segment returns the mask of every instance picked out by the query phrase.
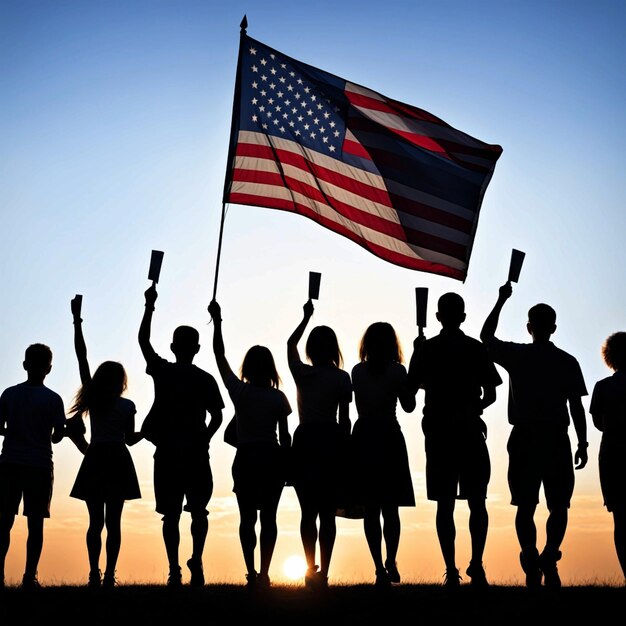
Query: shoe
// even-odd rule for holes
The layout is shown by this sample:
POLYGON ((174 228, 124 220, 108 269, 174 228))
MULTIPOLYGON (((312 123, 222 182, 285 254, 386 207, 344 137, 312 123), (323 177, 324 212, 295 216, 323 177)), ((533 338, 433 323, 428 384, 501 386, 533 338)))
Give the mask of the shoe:
POLYGON ((258 588, 262 589, 266 589, 271 587, 271 581, 268 574, 258 574, 256 578, 256 584, 258 588))
POLYGON ((449 589, 456 589, 460 587, 461 577, 458 568, 453 568, 451 569, 447 569, 444 575, 444 586, 449 589))
POLYGON ((557 562, 561 559, 562 553, 559 551, 550 551, 544 549, 538 560, 540 570, 543 574, 544 582, 545 587, 554 588, 560 588, 562 585, 557 566, 557 562))
POLYGON ((180 567, 173 567, 175 568, 170 567, 170 570, 167 581, 167 586, 171 588, 177 588, 182 586, 182 576, 180 567))
POLYGON ((102 589, 111 589, 117 586, 117 581, 114 573, 105 573, 102 582, 102 589))
POLYGON ((385 568, 387 571, 388 576, 391 583, 397 584, 401 582, 401 578, 399 572, 397 568, 397 563, 395 562, 385 561, 385 568))
POLYGON ((484 568, 482 562, 476 563, 471 561, 466 571, 466 575, 471 578, 471 586, 476 587, 484 588, 489 587, 489 583, 487 580, 484 568))
POLYGON ((378 588, 389 588, 391 585, 391 581, 387 570, 385 568, 376 570, 376 575, 375 586, 378 588))
POLYGON ((526 575, 526 586, 529 588, 537 588, 541 586, 542 580, 542 571, 539 566, 539 555, 537 550, 533 547, 529 548, 526 548, 520 552, 520 563, 526 575))
POLYGON ((315 565, 308 568, 305 575, 304 581, 306 589, 315 590, 317 587, 317 574, 319 566, 315 565))
POLYGON ((205 579, 203 571, 203 565, 201 560, 199 559, 190 558, 187 562, 187 566, 191 573, 190 586, 195 587, 201 587, 205 585, 205 579))
POLYGON ((247 575, 246 576, 246 588, 251 589, 255 588, 257 583, 258 575, 256 571, 245 574, 247 575))
POLYGON ((36 590, 41 588, 41 585, 38 580, 36 574, 31 576, 24 574, 22 581, 21 588, 25 590, 36 590))
POLYGON ((87 586, 88 588, 95 589, 100 588, 102 581, 101 570, 90 570, 87 586))

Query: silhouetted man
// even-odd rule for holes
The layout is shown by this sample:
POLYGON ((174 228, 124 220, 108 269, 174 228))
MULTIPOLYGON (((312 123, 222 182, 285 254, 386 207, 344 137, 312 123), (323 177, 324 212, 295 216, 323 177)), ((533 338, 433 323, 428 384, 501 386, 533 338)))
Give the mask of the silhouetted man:
POLYGON ((183 509, 191 514, 192 555, 187 564, 191 574, 190 585, 203 586, 205 582, 202 557, 208 529, 208 506, 213 490, 213 479, 209 455, 209 444, 222 422, 223 401, 216 381, 211 374, 199 368, 192 362, 200 347, 198 330, 188 326, 180 326, 175 329, 170 347, 176 359, 174 363, 165 360, 156 353, 150 342, 151 321, 157 295, 154 285, 145 292, 145 310, 139 332, 139 343, 147 365, 147 373, 153 377, 155 394, 154 403, 142 426, 142 435, 155 445, 154 464, 154 486, 157 512, 163 515, 163 537, 169 564, 168 586, 177 587, 183 582, 179 564, 180 518, 183 509), (211 416, 207 426, 206 421, 207 413, 211 416))
POLYGON ((496 400, 496 386, 503 383, 483 344, 465 334, 459 327, 466 318, 463 298, 455 293, 445 293, 438 301, 437 318, 442 326, 441 334, 426 340, 421 333, 414 343, 415 348, 409 368, 409 382, 415 392, 422 388, 425 392, 422 425, 425 441, 427 498, 437 502, 436 525, 438 537, 446 568, 445 585, 453 588, 459 586, 460 577, 455 560, 455 532, 454 513, 456 499, 467 500, 470 513, 469 528, 471 539, 471 560, 466 572, 474 586, 489 586, 482 562, 488 528, 488 514, 485 503, 491 470, 490 459, 486 441, 487 428, 481 417, 483 410, 496 400))
POLYGON ((577 470, 583 468, 588 461, 587 424, 581 397, 588 394, 578 361, 572 356, 554 345, 550 339, 556 328, 556 313, 549 305, 541 303, 531 307, 528 313, 527 329, 533 339, 532 343, 517 343, 501 341, 495 335, 502 307, 512 293, 511 282, 499 288, 499 296, 481 331, 481 339, 486 345, 494 361, 509 373, 508 419, 512 426, 507 446, 509 456, 508 479, 511 495, 511 503, 517 507, 515 523, 518 540, 521 548, 520 559, 528 587, 540 586, 543 578, 545 586, 555 588, 561 586, 557 563, 561 556, 560 548, 567 528, 569 507, 575 484, 574 465, 568 430, 571 417, 579 443, 574 458, 577 470), (546 524, 546 543, 541 555, 537 549, 537 534, 534 517, 542 484, 549 514, 546 524))

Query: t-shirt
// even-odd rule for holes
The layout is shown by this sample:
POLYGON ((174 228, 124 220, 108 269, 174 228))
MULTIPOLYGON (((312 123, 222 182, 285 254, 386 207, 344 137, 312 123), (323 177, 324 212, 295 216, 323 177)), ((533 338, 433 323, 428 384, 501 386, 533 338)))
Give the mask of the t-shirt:
POLYGON ((31 385, 26 382, 7 388, 0 397, 0 423, 7 424, 0 456, 0 463, 13 463, 36 467, 53 468, 53 459, 51 438, 54 428, 63 428, 66 420, 63 401, 60 395, 43 385, 31 385))
POLYGON ((407 371, 403 364, 390 361, 380 370, 372 368, 368 362, 361 362, 354 366, 351 373, 356 406, 359 419, 396 419, 396 408, 398 397, 403 391, 407 381, 407 371))
POLYGON ((155 395, 153 404, 142 426, 142 432, 146 438, 158 447, 197 446, 207 446, 207 413, 212 414, 224 408, 224 403, 217 382, 212 375, 193 364, 170 362, 156 355, 147 364, 146 372, 153 378, 155 395))
POLYGON ((413 384, 426 392, 423 411, 424 419, 436 418, 438 423, 450 423, 478 417, 482 414, 482 395, 484 387, 495 387, 501 384, 502 380, 484 345, 479 341, 468 336, 460 329, 442 329, 440 334, 425 341, 419 348, 417 364, 412 372, 413 384))
POLYGON ((603 434, 602 438, 626 445, 626 372, 617 371, 611 376, 598 381, 594 386, 589 410, 594 424, 603 434))
POLYGON ((568 427, 570 419, 568 404, 569 398, 586 396, 588 394, 581 369, 577 360, 571 355, 555 346, 551 341, 527 343, 507 342, 494 338, 486 343, 489 353, 495 362, 503 367, 509 375, 508 417, 510 424, 540 423, 568 427))
POLYGON ((290 415, 292 410, 286 395, 280 390, 272 387, 262 387, 241 381, 236 375, 231 374, 224 383, 234 405, 236 413, 237 437, 238 444, 262 442, 274 443, 278 441, 277 432, 279 418, 290 415))
POLYGON ((300 359, 289 361, 289 366, 297 388, 297 399, 299 418, 299 423, 337 422, 338 404, 345 402, 349 403, 352 399, 352 388, 350 376, 345 370, 332 366, 315 366, 303 363, 300 359))

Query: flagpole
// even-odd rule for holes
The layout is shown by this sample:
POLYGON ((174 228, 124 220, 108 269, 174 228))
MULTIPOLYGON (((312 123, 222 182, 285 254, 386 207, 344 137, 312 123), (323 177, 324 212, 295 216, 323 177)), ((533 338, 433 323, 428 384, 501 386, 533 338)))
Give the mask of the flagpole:
POLYGON ((240 24, 240 43, 237 63, 233 110, 232 114, 230 140, 222 203, 222 208, 220 224, 214 282, 213 295, 213 301, 216 298, 217 286, 221 253, 227 198, 232 181, 230 178, 236 142, 236 138, 233 137, 235 128, 239 125, 240 87, 241 59, 241 52, 248 25, 247 17, 245 14, 240 24))

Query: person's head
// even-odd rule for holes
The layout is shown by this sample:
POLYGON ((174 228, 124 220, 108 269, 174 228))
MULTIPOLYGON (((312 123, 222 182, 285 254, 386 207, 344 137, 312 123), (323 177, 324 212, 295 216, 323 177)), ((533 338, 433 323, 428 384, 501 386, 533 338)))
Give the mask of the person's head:
POLYGON ((307 357, 312 364, 316 366, 327 366, 332 365, 339 368, 343 366, 343 357, 339 346, 337 337, 333 329, 327 326, 316 326, 310 333, 307 340, 305 349, 307 357))
POLYGON ((375 322, 368 327, 362 337, 359 348, 359 356, 361 361, 378 363, 388 361, 403 362, 403 355, 399 340, 392 325, 386 322, 375 322))
POLYGON ((74 403, 70 409, 71 413, 79 412, 85 413, 93 409, 103 408, 108 406, 123 394, 127 387, 127 375, 125 370, 121 363, 113 361, 104 361, 96 370, 90 381, 82 385, 75 397, 74 403))
POLYGON ((176 328, 173 334, 173 338, 170 347, 177 360, 186 361, 191 362, 200 349, 199 340, 199 333, 195 328, 183 325, 176 328))
POLYGON ((51 370, 52 364, 52 351, 46 344, 36 343, 27 347, 23 363, 23 367, 28 374, 29 379, 42 381, 51 370))
POLYGON ((438 308, 436 316, 443 328, 458 328, 466 319, 464 299, 456 293, 450 292, 441 296, 438 301, 438 308))
POLYGON ((605 363, 608 367, 614 371, 626 371, 626 332, 620 331, 612 334, 606 339, 602 347, 602 356, 605 363))
POLYGON ((276 368, 274 359, 270 350, 266 346, 255 345, 248 350, 241 365, 240 374, 242 380, 261 387, 271 387, 278 388, 281 381, 276 368))
POLYGON ((528 314, 527 330, 535 340, 547 340, 556 331, 556 313, 553 308, 548 305, 540 302, 529 309, 528 314))

